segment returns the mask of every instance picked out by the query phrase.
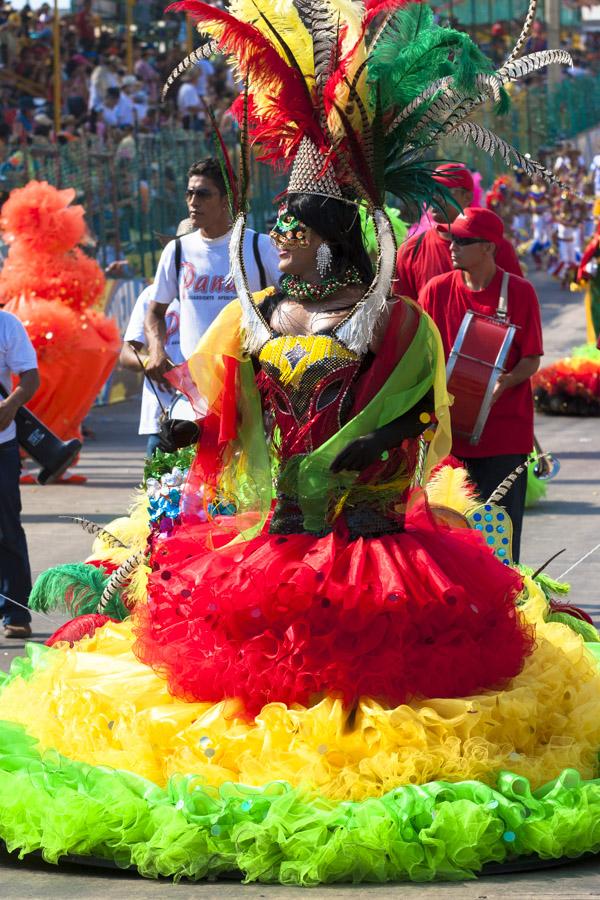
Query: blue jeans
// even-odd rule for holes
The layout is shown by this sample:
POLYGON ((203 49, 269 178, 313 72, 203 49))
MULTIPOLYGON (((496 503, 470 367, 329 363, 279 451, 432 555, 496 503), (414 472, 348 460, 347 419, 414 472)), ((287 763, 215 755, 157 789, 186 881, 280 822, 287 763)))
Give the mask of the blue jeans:
POLYGON ((146 458, 149 459, 152 457, 159 444, 160 436, 159 434, 150 434, 148 436, 146 448, 146 458))
MULTIPOLYGON (((0 594, 26 606, 31 590, 31 576, 26 537, 20 521, 21 505, 19 482, 21 468, 17 440, 0 443, 0 594)), ((28 611, 0 596, 0 612, 6 625, 24 625, 31 623, 31 617, 28 611)))

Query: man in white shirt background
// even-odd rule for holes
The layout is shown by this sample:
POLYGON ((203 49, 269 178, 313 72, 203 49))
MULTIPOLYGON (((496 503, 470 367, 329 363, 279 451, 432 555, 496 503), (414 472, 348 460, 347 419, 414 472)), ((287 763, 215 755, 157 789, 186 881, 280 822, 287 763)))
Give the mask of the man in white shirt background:
POLYGON ((183 78, 177 96, 177 106, 181 119, 182 127, 187 130, 201 131, 205 124, 206 117, 202 97, 208 102, 209 80, 214 70, 209 60, 201 60, 190 69, 183 78))
MULTIPOLYGON (((147 436, 146 457, 150 458, 159 444, 160 419, 163 409, 168 411, 174 396, 172 390, 168 390, 144 377, 141 400, 139 434, 147 436)), ((136 372, 140 372, 140 354, 145 354, 147 341, 144 328, 144 323, 153 292, 153 285, 148 285, 140 294, 134 307, 124 334, 123 345, 119 361, 121 366, 136 372)), ((165 349, 168 358, 176 365, 184 361, 180 350, 180 309, 179 300, 176 296, 166 310, 165 321, 166 334, 165 349)), ((194 230, 189 219, 180 221, 176 234, 179 239, 194 230)), ((170 241, 166 236, 157 235, 164 247, 170 241)))
MULTIPOLYGON (((160 383, 169 367, 168 355, 165 348, 166 336, 165 315, 174 297, 179 297, 181 353, 185 361, 192 355, 200 338, 223 308, 237 295, 230 273, 229 249, 232 231, 227 195, 220 167, 215 159, 209 158, 195 163, 189 170, 186 197, 190 219, 195 231, 181 238, 181 260, 178 272, 176 262, 176 241, 171 241, 163 250, 153 284, 153 299, 149 304, 145 325, 149 354, 146 373, 160 383)), ((250 290, 255 291, 279 283, 278 254, 270 238, 247 229, 243 251, 250 290)))
POLYGON ((31 588, 31 575, 25 534, 20 521, 21 505, 19 484, 20 470, 20 460, 14 420, 18 410, 32 398, 39 386, 36 354, 23 325, 17 317, 10 313, 0 309, 0 381, 9 397, 0 396, 0 613, 3 617, 5 637, 24 638, 31 636, 31 618, 26 608, 31 588), (17 376, 17 386, 12 388, 12 377, 17 376))

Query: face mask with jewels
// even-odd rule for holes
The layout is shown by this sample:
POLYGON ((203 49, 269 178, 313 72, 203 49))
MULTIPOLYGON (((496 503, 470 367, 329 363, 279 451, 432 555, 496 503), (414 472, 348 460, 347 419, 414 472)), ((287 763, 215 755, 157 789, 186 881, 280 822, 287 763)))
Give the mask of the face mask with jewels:
POLYGON ((308 246, 309 242, 309 233, 310 229, 305 225, 284 207, 279 210, 278 218, 274 227, 270 232, 270 236, 278 249, 282 250, 308 246))

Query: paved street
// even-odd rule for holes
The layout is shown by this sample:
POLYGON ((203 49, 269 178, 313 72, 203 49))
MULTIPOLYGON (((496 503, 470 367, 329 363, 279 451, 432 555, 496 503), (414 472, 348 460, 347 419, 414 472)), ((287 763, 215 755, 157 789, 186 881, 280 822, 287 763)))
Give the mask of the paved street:
MULTIPOLYGON (((59 516, 79 514, 103 523, 123 513, 141 474, 144 440, 135 435, 137 406, 132 402, 93 411, 89 421, 97 436, 86 443, 79 469, 90 478, 85 486, 28 486, 23 489, 24 515, 34 575, 54 564, 83 559, 90 550, 92 537, 59 516)), ((539 417, 535 429, 542 446, 559 457, 562 465, 559 478, 550 484, 548 499, 526 517, 522 559, 535 568, 564 546, 566 552, 549 566, 548 573, 556 577, 600 541, 600 420, 539 417)), ((112 898, 162 897, 193 898, 288 898, 299 893, 295 889, 255 886, 242 888, 234 882, 193 886, 147 882, 129 874, 64 866, 58 870, 39 862, 20 864, 0 858, 1 897, 13 898, 105 897, 112 898)), ((365 892, 381 898, 403 895, 427 900, 500 897, 531 898, 560 897, 567 900, 600 896, 600 864, 594 860, 542 872, 489 878, 466 884, 421 886, 345 887, 317 888, 317 896, 330 899, 359 897, 365 892)), ((547 362, 557 358, 585 339, 582 295, 561 292, 546 277, 536 279, 543 311, 547 362)), ((572 585, 572 601, 593 613, 600 625, 600 550, 567 577, 572 585)), ((7 668, 11 658, 21 651, 22 644, 0 638, 0 668, 7 668)), ((43 641, 62 620, 55 614, 52 621, 35 616, 35 639, 43 641)))

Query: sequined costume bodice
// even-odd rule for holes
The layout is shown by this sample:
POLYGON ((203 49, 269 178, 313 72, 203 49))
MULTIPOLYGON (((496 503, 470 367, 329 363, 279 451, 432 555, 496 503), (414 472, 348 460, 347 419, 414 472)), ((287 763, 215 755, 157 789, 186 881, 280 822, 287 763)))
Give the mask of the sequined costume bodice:
POLYGON ((270 414, 280 433, 280 457, 284 461, 297 454, 308 453, 316 449, 339 430, 344 423, 352 403, 352 386, 363 365, 363 359, 349 350, 332 335, 319 334, 315 335, 278 335, 269 340, 260 351, 258 358, 261 370, 257 380, 265 408, 270 414))
MULTIPOLYGON (((280 467, 277 489, 277 500, 270 526, 271 532, 293 533, 304 531, 303 517, 298 502, 297 476, 299 463, 306 455, 316 450, 340 430, 352 416, 356 381, 369 364, 369 359, 351 351, 333 334, 311 335, 275 335, 264 344, 258 355, 259 370, 257 380, 270 430, 275 434, 280 467)), ((335 521, 344 522, 351 537, 366 536, 399 531, 404 526, 400 506, 414 467, 414 454, 411 447, 403 446, 390 452, 385 459, 371 465, 357 477, 358 494, 346 496, 341 517, 332 513, 331 528, 335 521), (367 484, 380 485, 372 492, 362 490, 367 484)), ((334 508, 338 501, 332 495, 331 504, 334 508)))

